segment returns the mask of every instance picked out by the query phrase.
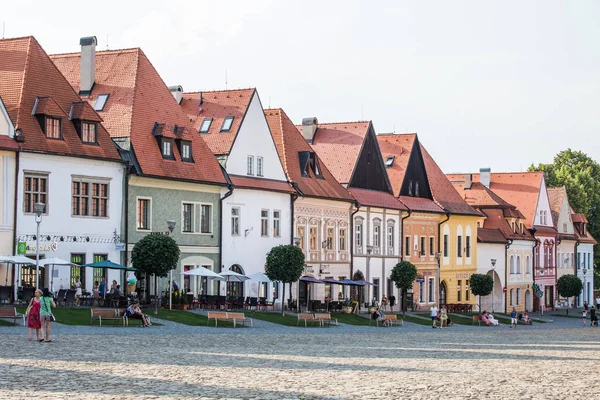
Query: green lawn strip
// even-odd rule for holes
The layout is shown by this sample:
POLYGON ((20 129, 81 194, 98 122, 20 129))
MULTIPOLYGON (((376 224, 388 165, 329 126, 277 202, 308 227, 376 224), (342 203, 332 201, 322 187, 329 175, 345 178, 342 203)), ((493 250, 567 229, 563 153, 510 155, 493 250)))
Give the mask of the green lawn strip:
MULTIPOLYGON (((0 318, 0 326, 13 326, 13 323, 8 321, 2 320, 0 318)), ((21 321, 22 323, 22 320, 21 321)))
MULTIPOLYGON (((79 325, 89 325, 91 312, 89 308, 74 308, 61 307, 57 308, 53 308, 52 312, 55 317, 57 322, 61 324, 74 326, 79 325)), ((115 320, 104 322, 103 326, 114 326, 115 320)), ((17 307, 17 312, 21 313, 25 313, 27 307, 17 307)), ((136 320, 129 320, 130 325, 137 325, 136 320)), ((96 319, 93 323, 95 325, 99 325, 99 323, 96 319)), ((122 325, 121 321, 118 321, 118 326, 122 325)), ((161 324, 153 324, 154 325, 161 326, 161 324)))
POLYGON ((430 317, 429 320, 410 315, 403 316, 402 314, 397 314, 397 317, 400 321, 400 319, 404 319, 405 322, 408 322, 426 326, 431 326, 432 324, 430 317))
MULTIPOLYGON (((298 319, 296 315, 292 315, 286 314, 282 317, 281 313, 275 312, 270 313, 264 312, 246 312, 246 316, 255 319, 273 323, 286 326, 300 326, 304 327, 304 321, 301 321, 298 325, 298 319)), ((308 321, 307 327, 317 327, 321 326, 317 323, 308 321)))
MULTIPOLYGON (((457 314, 451 313, 449 317, 453 324, 464 325, 472 325, 472 317, 468 317, 457 314)), ((419 315, 427 318, 430 320, 432 316, 428 313, 419 313, 416 315, 419 315)))
MULTIPOLYGON (((151 319, 156 318, 165 320, 190 326, 207 326, 208 318, 204 315, 187 311, 171 310, 167 310, 159 309, 157 315, 154 314, 154 309, 150 310, 145 310, 144 312, 149 315, 151 319)), ((217 327, 233 327, 233 323, 226 321, 217 321, 217 327)), ((214 320, 211 320, 208 326, 215 327, 215 324, 214 320)), ((244 327, 244 325, 236 324, 236 327, 244 327)))
POLYGON ((369 326, 369 319, 355 314, 336 313, 331 315, 331 319, 337 319, 339 323, 351 325, 362 326, 369 326))

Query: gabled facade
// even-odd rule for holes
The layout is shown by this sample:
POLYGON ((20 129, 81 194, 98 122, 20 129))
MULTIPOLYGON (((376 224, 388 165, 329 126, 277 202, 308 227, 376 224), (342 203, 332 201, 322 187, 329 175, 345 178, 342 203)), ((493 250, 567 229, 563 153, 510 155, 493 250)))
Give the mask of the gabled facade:
MULTIPOLYGON (((541 303, 547 310, 554 307, 556 275, 555 258, 556 240, 557 232, 552 221, 551 210, 543 172, 509 173, 491 173, 490 168, 482 169, 479 174, 472 174, 473 181, 480 182, 505 201, 517 207, 525 218, 525 228, 530 230, 536 240, 533 251, 533 260, 534 282, 539 285, 543 295, 541 299, 534 297, 534 310, 539 310, 541 303)), ((449 175, 451 180, 456 175, 449 175)))
POLYGON ((575 213, 571 210, 575 234, 578 238, 575 249, 576 255, 577 276, 583 281, 583 288, 582 293, 577 300, 577 306, 581 308, 586 300, 590 307, 595 299, 593 295, 594 269, 593 261, 594 259, 594 247, 597 243, 596 241, 587 230, 588 221, 585 215, 575 213))
POLYGON ((370 121, 333 123, 320 124, 315 118, 305 118, 298 128, 304 137, 331 172, 337 181, 348 189, 357 202, 352 213, 352 279, 365 279, 374 285, 365 287, 361 301, 381 300, 383 295, 401 297, 390 278, 391 270, 401 259, 402 250, 401 231, 402 218, 406 215, 406 208, 393 194, 392 187, 388 178, 373 126, 370 121))
MULTIPOLYGON (((204 139, 227 173, 234 188, 222 189, 222 217, 220 222, 224 228, 221 245, 223 250, 221 269, 229 269, 246 275, 263 272, 267 253, 275 246, 292 243, 292 202, 296 192, 288 182, 264 113, 258 93, 255 89, 225 91, 183 93, 180 106, 192 122, 196 134, 204 139)), ((227 294, 236 297, 255 295, 256 281, 245 284, 231 282, 227 284, 227 294)), ((259 296, 271 300, 279 297, 280 285, 263 285, 259 296)), ((220 294, 225 295, 225 288, 220 294)))
MULTIPOLYGON (((355 200, 346 189, 337 182, 329 170, 282 109, 265 110, 267 121, 288 180, 296 190, 297 196, 293 203, 293 231, 295 241, 305 254, 306 264, 306 273, 311 274, 319 279, 330 278, 337 280, 351 278, 351 241, 350 218, 355 200)), ((310 294, 311 284, 302 281, 299 288, 300 302, 305 304, 309 298, 315 300, 337 300, 344 297, 343 286, 334 284, 314 285, 310 294)), ((296 289, 292 288, 292 293, 296 293, 296 289)))
POLYGON ((429 308, 439 301, 439 281, 437 260, 434 254, 438 252, 438 224, 445 216, 444 211, 433 199, 419 141, 417 134, 378 134, 377 138, 394 195, 409 209, 408 218, 403 218, 401 226, 403 248, 402 259, 410 262, 417 267, 419 275, 413 286, 412 299, 422 308, 429 308))
MULTIPOLYGON (((220 239, 221 191, 229 185, 218 162, 193 127, 168 88, 140 48, 95 52, 94 43, 82 40, 82 53, 54 55, 53 61, 83 98, 103 119, 111 136, 128 168, 125 208, 127 213, 127 231, 120 239, 127 244, 127 258, 122 261, 130 263, 133 247, 143 237, 150 234, 171 234, 179 246, 182 255, 172 275, 181 288, 202 295, 218 294, 221 289, 219 284, 180 275, 185 270, 203 267, 220 272, 220 239), (174 231, 169 233, 168 220, 176 221, 174 231), (93 70, 82 69, 81 65, 95 65, 93 70), (93 62, 82 62, 82 58, 93 57, 93 62)), ((159 280, 157 289, 150 277, 138 276, 138 291, 148 296, 169 286, 166 279, 159 280)))
MULTIPOLYGON (((115 238, 122 234, 124 166, 99 116, 88 104, 83 102, 38 43, 33 37, 0 40, 0 92, 14 128, 15 138, 19 144, 18 173, 16 181, 16 242, 26 242, 26 256, 36 258, 36 227, 34 202, 45 203, 40 226, 40 267, 39 286, 56 290, 71 287, 78 275, 81 279, 83 289, 91 290, 95 281, 105 277, 109 280, 119 278, 118 272, 87 268, 58 266, 54 268, 42 266, 43 258, 56 257, 78 264, 89 263, 103 259, 120 260, 120 252, 115 245, 115 238)), ((35 282, 35 267, 25 267, 15 273, 15 286, 33 286, 35 282)))
POLYGON ((533 311, 533 271, 532 266, 534 238, 525 227, 525 217, 515 206, 508 203, 479 182, 473 182, 471 174, 465 174, 462 180, 455 178, 452 182, 458 193, 462 195, 466 202, 482 214, 482 220, 478 222, 477 235, 478 248, 477 257, 478 273, 490 275, 494 278, 494 288, 491 296, 484 296, 481 300, 482 309, 509 313, 514 306, 518 311, 533 311))

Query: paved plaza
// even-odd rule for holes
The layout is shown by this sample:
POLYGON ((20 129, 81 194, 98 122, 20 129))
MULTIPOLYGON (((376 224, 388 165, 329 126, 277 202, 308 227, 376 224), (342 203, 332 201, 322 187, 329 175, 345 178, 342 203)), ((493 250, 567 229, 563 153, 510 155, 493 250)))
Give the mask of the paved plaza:
POLYGON ((141 328, 110 328, 57 326, 54 343, 28 342, 25 328, 4 327, 0 329, 0 399, 16 399, 38 397, 46 399, 323 399, 372 399, 433 398, 437 399, 468 398, 570 399, 595 397, 598 387, 595 375, 600 367, 600 329, 580 326, 566 319, 563 324, 539 324, 535 327, 508 328, 460 327, 442 330, 410 324, 402 328, 347 327, 306 329, 282 327, 270 333, 271 324, 262 323, 251 329, 188 327, 184 331, 179 324, 167 323, 163 327, 141 328))

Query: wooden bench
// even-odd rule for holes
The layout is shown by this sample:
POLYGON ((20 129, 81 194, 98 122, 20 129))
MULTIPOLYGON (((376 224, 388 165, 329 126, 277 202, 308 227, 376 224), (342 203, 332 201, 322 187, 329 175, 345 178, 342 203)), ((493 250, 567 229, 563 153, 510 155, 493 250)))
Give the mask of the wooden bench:
POLYGON ((330 313, 315 313, 314 315, 314 319, 319 321, 321 326, 324 326, 324 323, 327 322, 329 327, 333 321, 336 326, 338 326, 339 325, 337 319, 332 319, 330 313))
POLYGON ((101 326, 103 320, 108 321, 114 321, 114 325, 117 326, 118 321, 122 320, 124 318, 119 316, 119 310, 115 309, 90 309, 91 313, 90 320, 90 327, 95 319, 99 321, 99 326, 101 326))
POLYGON ((479 315, 473 315, 472 322, 472 324, 473 326, 476 321, 480 327, 481 321, 481 316, 479 315))
POLYGON ((25 316, 26 315, 17 313, 16 308, 12 307, 14 308, 0 308, 0 318, 9 319, 13 319, 13 325, 16 326, 16 320, 18 319, 22 319, 23 321, 23 326, 25 326, 25 316))
POLYGON ((236 325, 236 323, 242 322, 241 323, 245 326, 245 322, 249 322, 251 328, 252 326, 252 319, 250 318, 245 317, 245 313, 231 312, 227 312, 226 315, 226 320, 229 321, 233 321, 233 325, 235 329, 236 325))
POLYGON ((397 325, 399 322, 402 327, 404 324, 404 320, 402 319, 398 320, 397 315, 393 314, 385 314, 383 318, 387 321, 389 326, 393 325, 397 325))
POLYGON ((300 313, 298 315, 297 327, 301 321, 304 321, 306 328, 308 322, 317 322, 320 326, 321 322, 320 321, 315 319, 314 314, 300 313))
POLYGON ((129 321, 139 321, 141 327, 142 324, 143 326, 143 322, 141 319, 135 318, 129 318, 126 314, 126 309, 121 308, 117 310, 117 315, 123 322, 123 326, 129 326, 129 321))
POLYGON ((217 321, 220 320, 227 321, 227 312, 219 311, 208 311, 207 319, 207 327, 212 319, 213 320, 215 321, 215 326, 217 326, 217 321))

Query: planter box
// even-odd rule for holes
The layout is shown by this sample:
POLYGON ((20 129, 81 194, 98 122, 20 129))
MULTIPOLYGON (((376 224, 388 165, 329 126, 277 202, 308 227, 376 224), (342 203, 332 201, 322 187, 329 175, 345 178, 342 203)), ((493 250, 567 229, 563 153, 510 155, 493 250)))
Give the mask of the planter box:
POLYGON ((351 314, 352 312, 352 307, 350 306, 344 306, 343 308, 342 306, 342 311, 347 314, 351 314))

